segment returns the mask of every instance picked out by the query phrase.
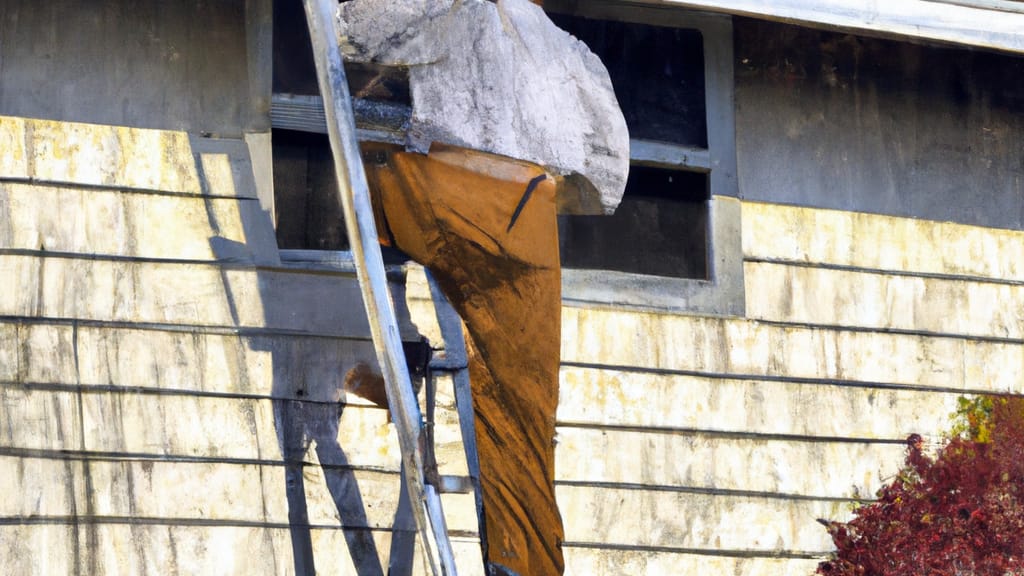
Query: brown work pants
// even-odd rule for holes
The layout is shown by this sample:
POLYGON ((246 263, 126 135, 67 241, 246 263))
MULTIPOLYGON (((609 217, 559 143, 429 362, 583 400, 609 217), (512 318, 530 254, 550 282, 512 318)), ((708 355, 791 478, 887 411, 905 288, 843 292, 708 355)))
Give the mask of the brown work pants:
POLYGON ((363 154, 382 242, 400 249, 430 270, 465 323, 480 462, 486 544, 484 559, 496 569, 503 567, 522 576, 556 576, 563 573, 563 528, 554 493, 554 441, 560 349, 560 274, 554 181, 536 165, 463 149, 435 145, 428 155, 409 153, 391 145, 365 144, 363 154))

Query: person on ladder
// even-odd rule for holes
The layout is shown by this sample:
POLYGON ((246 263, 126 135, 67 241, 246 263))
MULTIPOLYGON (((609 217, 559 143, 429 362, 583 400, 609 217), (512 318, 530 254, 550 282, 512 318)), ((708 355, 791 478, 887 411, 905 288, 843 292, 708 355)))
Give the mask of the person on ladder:
POLYGON ((351 0, 339 7, 339 37, 346 59, 409 67, 413 104, 410 138, 405 146, 363 142, 362 153, 381 242, 401 250, 430 270, 465 324, 482 487, 483 515, 481 535, 489 575, 556 576, 564 572, 562 521, 554 494, 554 444, 561 337, 561 285, 557 213, 610 213, 621 198, 628 169, 628 134, 605 68, 586 47, 553 25, 541 8, 525 0, 502 0, 496 3, 462 0, 351 0))

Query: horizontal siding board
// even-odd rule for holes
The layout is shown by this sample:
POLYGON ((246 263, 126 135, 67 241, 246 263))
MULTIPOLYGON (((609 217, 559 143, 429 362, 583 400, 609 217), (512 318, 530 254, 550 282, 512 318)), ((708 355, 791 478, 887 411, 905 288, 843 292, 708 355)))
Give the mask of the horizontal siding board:
POLYGON ((13 366, 17 367, 16 371, 6 380, 20 383, 27 382, 48 382, 71 383, 79 381, 79 343, 76 339, 77 333, 70 326, 34 325, 6 322, 2 325, 16 333, 17 345, 13 348, 14 356, 13 366))
POLYGON ((6 370, 7 382, 131 387, 213 394, 247 394, 328 402, 336 401, 341 377, 355 361, 376 365, 372 343, 362 340, 285 336, 251 336, 73 325, 60 323, 24 324, 0 321, 0 334, 9 334, 0 353, 7 356, 15 371, 6 370))
POLYGON ((789 500, 746 496, 697 494, 678 492, 571 486, 557 486, 557 498, 565 526, 567 542, 604 543, 612 546, 661 547, 739 552, 826 553, 832 549, 831 539, 815 518, 847 519, 850 515, 849 504, 844 502, 813 500, 789 500))
MULTIPOLYGON (((90 517, 150 518, 185 523, 261 524, 287 526, 289 519, 284 466, 204 462, 74 461, 25 457, 0 456, 0 465, 6 486, 13 487, 0 501, 0 518, 11 519, 45 516, 75 517, 87 524, 90 517)), ((360 493, 365 520, 348 516, 348 527, 391 528, 400 487, 399 474, 356 469, 352 474, 360 493)), ((302 472, 308 518, 311 525, 325 527, 341 526, 342 519, 327 482, 337 488, 349 511, 358 509, 344 479, 332 469, 305 467, 302 472)), ((448 528, 454 531, 475 532, 476 524, 472 495, 444 494, 443 498, 448 528)))
POLYGON ((21 517, 26 518, 45 515, 74 516, 86 513, 90 502, 85 479, 85 464, 80 462, 0 456, 0 486, 5 487, 0 494, 0 517, 21 517))
POLYGON ((889 271, 956 275, 1003 280, 1024 281, 1024 232, 933 221, 845 211, 829 210, 753 202, 744 202, 743 207, 743 255, 749 258, 830 264, 889 271))
POLYGON ((13 117, 0 117, 0 150, 5 151, 0 156, 0 177, 29 178, 29 171, 28 154, 26 149, 25 132, 26 119, 13 117))
POLYGON ((558 431, 558 447, 556 451, 556 477, 562 481, 610 485, 623 484, 660 490, 693 489, 715 492, 751 492, 784 498, 795 496, 819 498, 869 498, 903 466, 904 446, 888 444, 844 443, 741 439, 636 431, 563 428, 558 431))
POLYGON ((826 379, 980 391, 1021 392, 1024 381, 1024 345, 947 337, 852 330, 811 326, 781 325, 748 320, 591 309, 563 308, 562 362, 629 367, 641 369, 691 371, 708 374, 826 379))
MULTIPOLYGON (((306 438, 316 446, 331 437, 338 439, 350 464, 397 470, 398 456, 395 439, 384 410, 359 404, 366 402, 354 397, 346 408, 339 404, 343 374, 357 361, 374 362, 371 344, 318 338, 276 337, 245 337, 93 327, 0 324, 0 334, 9 334, 11 365, 22 369, 0 385, 0 409, 8 425, 0 429, 0 444, 9 448, 53 450, 62 449, 155 456, 192 456, 274 460, 280 457, 279 439, 290 429, 290 438, 306 438)), ((450 391, 441 381, 435 429, 439 462, 446 473, 461 474, 465 468, 450 391)), ((306 456, 313 461, 327 454, 310 449, 306 456)))
POLYGON ((188 135, 182 132, 152 130, 41 120, 0 117, 0 122, 13 140, 22 142, 26 153, 22 161, 11 166, 9 172, 0 173, 0 177, 26 176, 40 180, 165 190, 173 192, 198 193, 200 189, 188 135))
POLYGON ((76 395, 65 393, 39 392, 27 391, 0 384, 0 448, 15 448, 27 450, 80 450, 83 445, 83 436, 80 424, 80 404, 76 395))
POLYGON ((227 196, 255 198, 256 194, 247 146, 241 139, 198 138, 184 132, 29 119, 0 116, 0 143, 9 144, 14 153, 6 154, 0 166, 0 179, 30 179, 43 182, 157 191, 181 194, 227 196))
POLYGON ((662 575, 720 575, 743 576, 791 576, 813 573, 819 561, 815 559, 750 558, 687 553, 659 552, 644 550, 622 550, 573 547, 571 543, 564 547, 566 562, 566 576, 593 576, 598 574, 655 576, 662 575))
POLYGON ((0 525, 0 558, 4 558, 4 570, 12 574, 37 575, 79 574, 85 573, 80 567, 78 555, 80 549, 77 535, 81 533, 78 526, 62 525, 25 526, 21 525, 0 525))
POLYGON ((20 358, 23 354, 23 342, 20 336, 20 325, 13 323, 8 323, 0 322, 0 381, 5 381, 9 382, 18 379, 21 372, 20 358))
MULTIPOLYGON (((291 532, 284 528, 224 526, 169 525, 100 523, 84 524, 74 528, 63 524, 0 525, 0 557, 5 558, 5 570, 12 574, 89 574, 93 576, 110 576, 128 573, 149 576, 163 576, 173 574, 226 574, 271 575, 294 573, 291 532)), ((310 533, 316 569, 320 572, 348 576, 360 576, 349 554, 346 536, 355 533, 338 529, 312 529, 310 533)), ((453 543, 461 574, 483 576, 478 544, 455 539, 453 543)), ((388 531, 373 531, 372 538, 381 561, 386 562, 392 537, 388 531)), ((425 576, 423 562, 414 561, 413 576, 425 576)), ((422 558, 418 544, 413 559, 422 558)))
POLYGON ((880 329, 894 329, 973 336, 1024 339, 1024 319, 1019 305, 1024 299, 1024 286, 949 279, 900 276, 749 261, 745 264, 747 315, 751 318, 797 324, 804 323, 880 329))
MULTIPOLYGON (((399 455, 395 438, 383 411, 350 405, 337 420, 339 405, 288 403, 292 412, 285 419, 277 419, 271 400, 148 395, 129 393, 74 394, 45 391, 5 391, 5 416, 26 423, 14 436, 0 436, 0 446, 53 451, 82 449, 82 458, 181 459, 281 461, 280 437, 297 444, 311 443, 304 452, 306 462, 398 470, 399 455), (77 426, 78 404, 83 406, 84 423, 77 426), (53 417, 64 416, 59 431, 53 417), (288 422, 302 421, 290 429, 288 422), (55 415, 53 405, 63 407, 55 415)), ((559 428, 556 471, 559 480, 575 482, 617 483, 807 495, 838 498, 869 495, 902 464, 903 445, 715 437, 711 435, 563 427, 559 428), (823 473, 810 478, 801 472, 821 465, 823 473)), ((454 415, 449 411, 439 412, 439 456, 443 473, 464 474, 464 460, 457 438, 454 415)))
MULTIPOLYGON (((230 573, 275 574, 286 573, 292 569, 287 531, 253 527, 206 527, 101 525, 82 527, 94 543, 91 556, 84 559, 90 573, 111 574, 123 571, 140 574, 177 573, 230 573)), ((383 533, 378 538, 387 538, 383 533)))
POLYGON ((568 425, 668 429, 772 435, 844 438, 863 440, 900 440, 912 433, 927 435, 946 425, 960 394, 926 390, 862 388, 855 383, 837 385, 752 379, 713 378, 689 375, 643 373, 568 366, 562 368, 558 422, 568 425))
MULTIPOLYGON (((286 446, 298 453, 292 456, 314 465, 351 466, 398 473, 400 462, 397 438, 384 410, 369 406, 246 398, 141 394, 134 391, 78 393, 47 390, 20 390, 0 385, 0 429, 0 453, 16 454, 40 452, 39 457, 112 460, 222 461, 258 463, 282 462, 286 446)), ((439 405, 436 415, 435 434, 438 465, 443 474, 466 474, 466 470, 455 410, 439 405)))
POLYGON ((11 316, 61 318, 113 322, 174 324, 187 326, 262 327, 344 337, 369 337, 369 330, 356 278, 348 275, 315 274, 217 265, 103 260, 0 254, 0 276, 10 279, 14 288, 0 295, 0 315, 11 316))
POLYGON ((110 189, 91 189, 8 182, 0 182, 0 214, 7 216, 0 221, 0 248, 159 259, 210 261, 225 260, 270 263, 275 261, 277 250, 272 224, 255 200, 244 200, 144 194, 110 189))
POLYGON ((115 455, 120 453, 150 455, 157 458, 168 456, 265 460, 281 460, 282 456, 271 402, 242 399, 104 393, 80 395, 80 401, 83 407, 84 450, 115 455))

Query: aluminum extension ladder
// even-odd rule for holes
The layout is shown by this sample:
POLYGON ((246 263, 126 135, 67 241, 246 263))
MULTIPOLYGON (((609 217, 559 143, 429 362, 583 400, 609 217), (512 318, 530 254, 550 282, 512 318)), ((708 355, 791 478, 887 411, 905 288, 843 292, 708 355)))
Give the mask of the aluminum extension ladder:
MULTIPOLYGON (((341 53, 337 44, 334 20, 338 0, 303 0, 327 124, 327 128, 347 233, 379 363, 384 377, 389 406, 398 436, 402 458, 403 479, 429 567, 434 575, 455 576, 457 571, 439 495, 447 488, 464 489, 466 483, 458 479, 437 475, 432 450, 432 432, 425 426, 405 361, 394 306, 389 294, 368 187, 356 135, 355 121, 341 53)), ((445 355, 433 362, 432 370, 452 372, 460 423, 470 472, 469 483, 475 491, 481 541, 484 537, 479 486, 479 473, 465 347, 459 318, 431 277, 430 284, 446 349, 445 355)), ((432 422, 433 404, 433 378, 428 373, 427 418, 432 422)))

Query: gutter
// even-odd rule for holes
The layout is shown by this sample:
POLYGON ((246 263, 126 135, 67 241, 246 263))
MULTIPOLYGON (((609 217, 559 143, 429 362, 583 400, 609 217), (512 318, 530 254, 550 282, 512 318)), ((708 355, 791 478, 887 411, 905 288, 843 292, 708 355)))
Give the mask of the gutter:
MULTIPOLYGON (((909 40, 931 41, 1024 55, 1024 2, 1005 0, 720 0, 637 0, 629 5, 671 8, 688 8, 779 21, 813 27, 821 27, 864 34, 909 40)), ((591 10, 597 5, 614 6, 610 1, 594 0, 561 2, 556 0, 550 4, 587 6, 591 10)))

